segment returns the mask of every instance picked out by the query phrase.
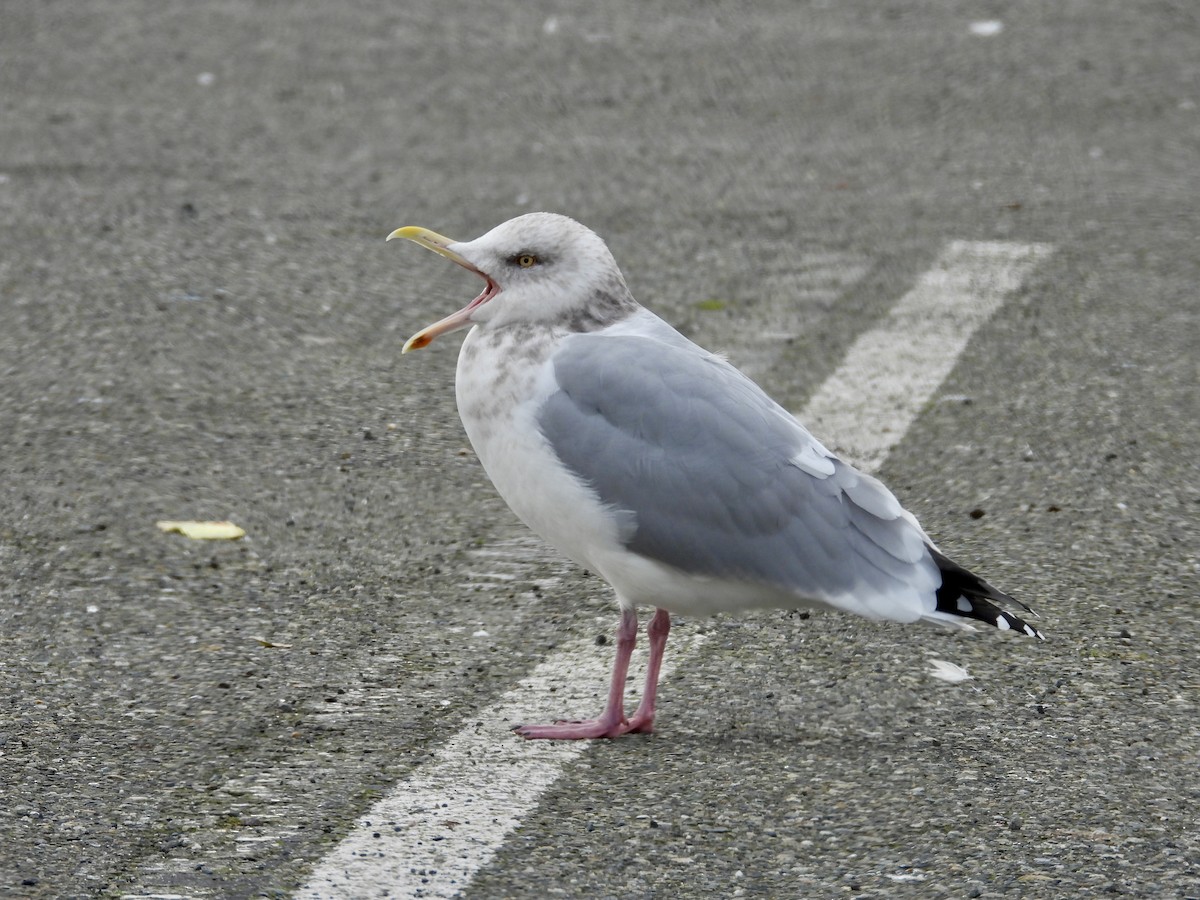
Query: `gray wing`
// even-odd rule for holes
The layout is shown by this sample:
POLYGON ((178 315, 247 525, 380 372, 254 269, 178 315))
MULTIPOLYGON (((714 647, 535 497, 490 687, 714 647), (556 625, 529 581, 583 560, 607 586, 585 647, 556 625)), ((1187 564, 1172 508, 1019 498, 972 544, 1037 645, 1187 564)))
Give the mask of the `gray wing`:
POLYGON ((872 617, 914 619, 933 606, 933 592, 940 581, 919 526, 882 484, 830 455, 800 424, 736 369, 685 340, 668 344, 641 336, 593 334, 571 335, 551 359, 558 387, 539 410, 537 422, 559 459, 595 490, 603 502, 633 519, 624 537, 627 549, 692 574, 756 582, 872 617))

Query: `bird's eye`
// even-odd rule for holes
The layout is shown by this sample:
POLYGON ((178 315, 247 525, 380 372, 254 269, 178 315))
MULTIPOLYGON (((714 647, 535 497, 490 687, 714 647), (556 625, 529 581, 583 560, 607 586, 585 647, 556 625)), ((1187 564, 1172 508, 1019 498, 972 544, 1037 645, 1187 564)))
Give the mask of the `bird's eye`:
POLYGON ((521 254, 515 258, 516 263, 522 268, 528 268, 532 267, 538 263, 538 258, 531 254, 521 254))

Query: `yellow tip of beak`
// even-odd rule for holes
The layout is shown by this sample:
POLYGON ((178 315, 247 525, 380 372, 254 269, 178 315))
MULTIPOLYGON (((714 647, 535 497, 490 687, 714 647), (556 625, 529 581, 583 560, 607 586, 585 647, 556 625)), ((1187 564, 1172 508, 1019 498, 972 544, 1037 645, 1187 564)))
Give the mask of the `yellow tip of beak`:
POLYGON ((401 356, 413 350, 421 349, 429 345, 433 339, 425 333, 427 329, 412 336, 406 341, 401 350, 401 356))
POLYGON ((414 226, 405 226, 395 230, 386 237, 387 242, 397 238, 409 239, 421 246, 460 264, 464 263, 461 257, 448 249, 452 244, 456 243, 453 239, 425 228, 414 226))
POLYGON ((397 238, 415 240, 424 235, 433 235, 433 233, 425 229, 415 226, 406 226, 397 229, 388 234, 385 241, 390 241, 397 238))
MULTIPOLYGON (((449 248, 457 242, 452 239, 427 229, 415 226, 405 226, 395 230, 386 237, 387 242, 397 237, 410 240, 430 250, 487 279, 491 290, 495 287, 490 278, 467 259, 449 248)), ((471 324, 469 316, 477 303, 489 295, 485 292, 474 302, 463 309, 427 327, 408 339, 401 349, 402 354, 428 346, 439 335, 465 327, 471 324)))

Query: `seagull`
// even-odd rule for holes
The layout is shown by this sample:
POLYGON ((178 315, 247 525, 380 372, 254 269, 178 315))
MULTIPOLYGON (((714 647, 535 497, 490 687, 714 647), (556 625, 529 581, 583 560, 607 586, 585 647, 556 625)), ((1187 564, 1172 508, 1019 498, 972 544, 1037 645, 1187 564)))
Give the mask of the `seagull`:
POLYGON ((828 451, 803 425, 723 357, 698 346, 634 299, 606 243, 587 227, 563 215, 539 212, 512 218, 472 241, 458 242, 422 227, 402 227, 387 237, 409 239, 478 275, 486 285, 465 307, 412 335, 401 352, 427 347, 437 337, 470 326, 456 362, 456 401, 469 440, 496 489, 521 521, 561 553, 611 584, 621 611, 614 666, 605 709, 597 718, 514 728, 529 739, 591 739, 652 732, 658 679, 673 614, 695 616, 757 608, 823 608, 905 623, 920 620, 972 629, 968 619, 1042 639, 1041 632, 997 604, 1012 603, 1033 611, 943 555, 885 485, 828 451), (644 691, 637 709, 627 717, 622 696, 637 635, 639 605, 656 608, 647 628, 649 655, 644 691))

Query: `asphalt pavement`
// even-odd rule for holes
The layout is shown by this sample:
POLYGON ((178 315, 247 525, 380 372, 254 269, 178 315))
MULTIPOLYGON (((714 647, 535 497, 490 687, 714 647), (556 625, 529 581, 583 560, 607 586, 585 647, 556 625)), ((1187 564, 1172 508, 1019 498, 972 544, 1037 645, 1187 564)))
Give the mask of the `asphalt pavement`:
POLYGON ((704 630, 703 650, 662 685, 657 734, 590 745, 466 890, 465 897, 1200 897, 1200 524, 1200 298, 1200 9, 1189 3, 619 3, 295 3, 5 0, 0 26, 0 896, 39 897, 288 897, 365 810, 558 646, 616 625, 608 588, 527 539, 474 460, 453 408, 454 337, 400 359, 402 340, 473 296, 475 280, 435 257, 382 239, 408 223, 467 239, 518 213, 544 208, 577 217, 607 238, 637 298, 709 346, 724 347, 788 408, 801 409, 860 333, 876 324, 953 240, 1046 243, 1054 250, 980 332, 879 472, 946 552, 1038 608, 1047 642, 775 612, 677 623, 678 634, 704 630), (157 530, 160 519, 231 519, 248 532, 239 542, 199 542, 157 530), (953 685, 928 675, 931 656, 962 665, 974 679, 953 685))

